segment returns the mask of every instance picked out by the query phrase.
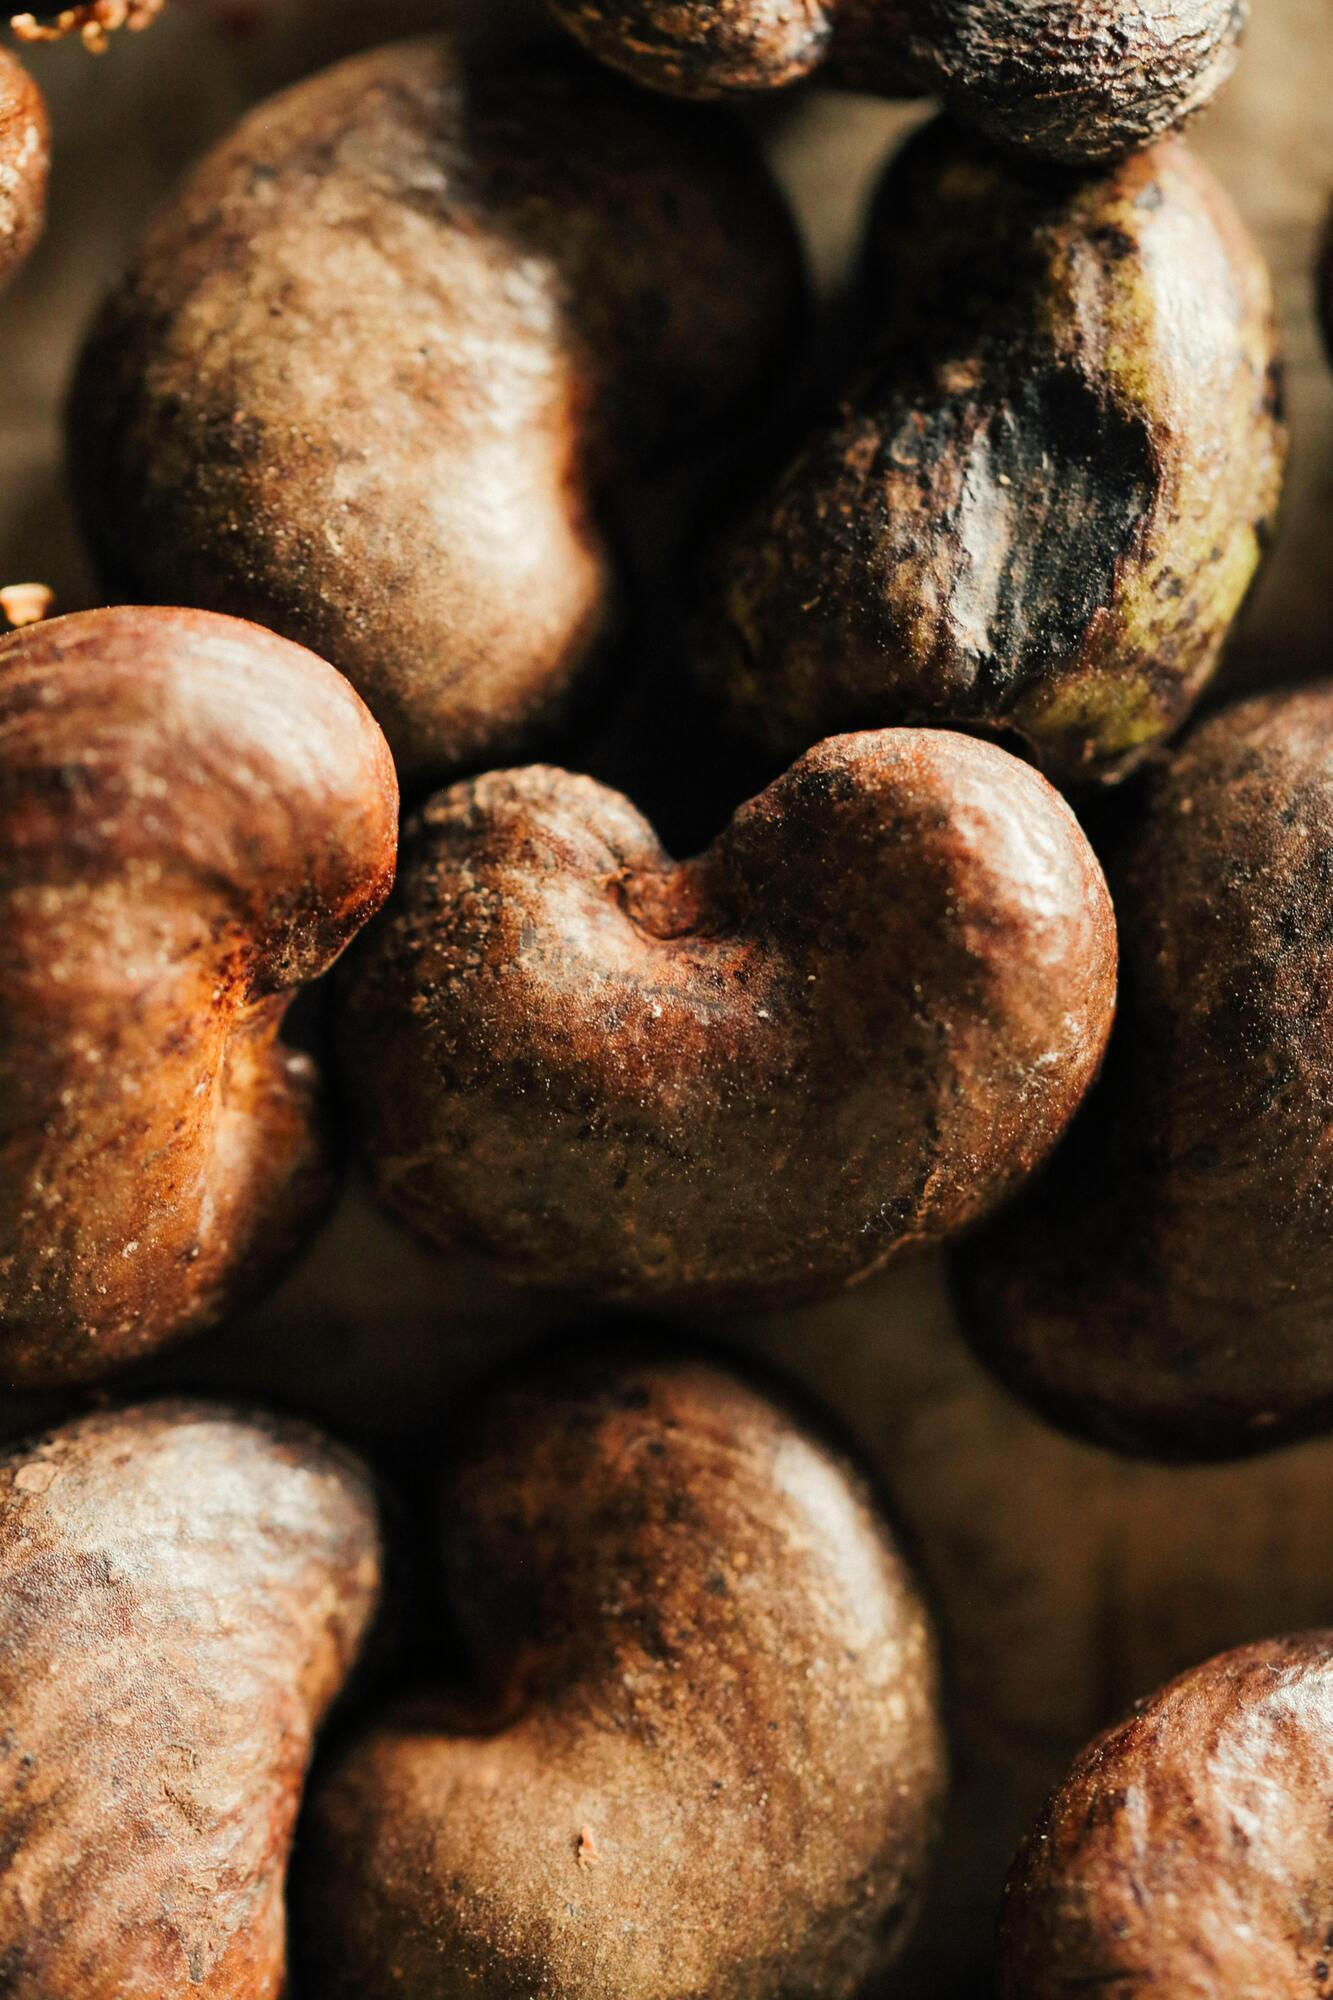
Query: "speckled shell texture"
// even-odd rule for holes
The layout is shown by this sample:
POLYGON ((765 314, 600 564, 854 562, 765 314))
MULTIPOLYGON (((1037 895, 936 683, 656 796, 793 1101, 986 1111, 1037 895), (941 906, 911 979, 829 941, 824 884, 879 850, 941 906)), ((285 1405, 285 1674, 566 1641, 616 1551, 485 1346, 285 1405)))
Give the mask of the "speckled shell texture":
POLYGON ((1067 164, 1124 156, 1183 122, 1211 100, 1232 71, 1247 12, 1244 0, 683 0, 551 0, 553 11, 593 53, 644 83, 679 96, 713 98, 774 89, 816 72, 847 87, 892 95, 939 96, 955 118, 1007 146, 1067 164))
POLYGON ((382 1198, 427 1238, 495 1253, 511 1275, 616 1300, 661 1304, 776 1302, 838 1289, 984 1213, 1042 1160, 1078 1104, 1099 1063, 1114 1003, 1114 924, 1101 872, 1074 818, 1044 779, 998 748, 945 732, 898 731, 826 742, 745 808, 704 856, 675 865, 627 800, 586 778, 542 767, 490 775, 437 796, 406 829, 401 894, 347 969, 340 1040, 343 1073, 382 1198))
POLYGON ((343 64, 253 112, 164 210, 91 336, 73 399, 69 437, 89 537, 124 594, 174 599, 250 616, 320 651, 354 682, 385 729, 405 777, 505 761, 563 728, 616 614, 617 583, 600 516, 621 507, 632 479, 700 439, 711 445, 784 353, 801 294, 800 258, 790 218, 749 141, 725 116, 652 102, 575 62, 522 72, 467 69, 449 41, 404 43, 343 64))
POLYGON ((0 1990, 16 2000, 276 2000, 287 1991, 283 1878, 313 1734, 356 1659, 378 1598, 381 1558, 376 1512, 363 1471, 305 1428, 194 1405, 164 1404, 93 1416, 56 1430, 0 1461, 0 1878, 0 1990))
POLYGON ((1333 1926, 1327 1893, 1333 1870, 1333 1785, 1327 1756, 1333 1717, 1333 1632, 1321 1631, 1243 1647, 1182 1676, 1083 1752, 1019 1855, 1007 1889, 1001 1937, 1001 2000, 1065 2000, 1076 1991, 1129 2000, 1148 1992, 1182 2000, 1324 2000, 1333 1990, 1333 1926))
POLYGON ((50 144, 46 109, 39 89, 20 64, 6 51, 0 47, 0 286, 25 260, 41 234, 45 216, 50 144))
POLYGON ((1284 462, 1271 291, 1263 261, 1212 175, 1176 140, 1111 170, 1077 177, 1009 165, 936 125, 910 142, 880 188, 866 256, 876 337, 834 418, 814 431, 779 482, 716 549, 701 642, 704 680, 737 727, 770 752, 790 755, 833 730, 910 721, 955 722, 1016 732, 1061 781, 1113 780, 1181 722, 1209 677, 1268 540, 1284 462))
POLYGON ((444 1484, 440 1508, 442 1571, 478 1691, 408 1701, 351 1743, 313 1792, 294 1932, 315 1992, 329 2000, 516 2000, 536 1993, 554 2000, 808 2000, 850 1996, 897 1951, 916 1903, 944 1781, 933 1641, 912 1577, 858 1474, 789 1411, 700 1359, 623 1355, 572 1352, 496 1387, 470 1417, 461 1459, 444 1484))
POLYGON ((391 887, 396 853, 397 786, 386 742, 352 689, 321 660, 248 624, 197 612, 122 608, 55 620, 0 641, 0 1369, 9 1383, 38 1386, 94 1377, 218 1318, 270 1276, 310 1226, 332 1184, 316 1077, 311 1064, 277 1039, 292 993, 325 970, 391 887))
POLYGON ((1327 1152, 1333 1113, 1333 999, 1327 974, 1333 915, 1333 691, 1317 688, 1249 701, 1204 724, 1155 784, 1115 883, 1125 970, 1123 1003, 1105 1078, 1047 1178, 958 1258, 967 1321, 983 1352, 1056 1415, 1118 1447, 1194 1456, 1256 1449, 1333 1423, 1333 1176, 1327 1152))

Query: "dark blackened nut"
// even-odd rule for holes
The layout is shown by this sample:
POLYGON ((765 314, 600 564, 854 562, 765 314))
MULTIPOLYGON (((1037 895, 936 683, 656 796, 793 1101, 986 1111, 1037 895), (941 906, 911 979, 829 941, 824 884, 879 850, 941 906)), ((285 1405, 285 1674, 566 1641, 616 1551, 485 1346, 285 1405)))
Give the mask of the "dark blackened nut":
POLYGON ((5 283, 31 252, 44 227, 50 157, 48 120, 44 101, 35 83, 9 53, 0 48, 0 284, 5 283))
POLYGON ((981 1215, 1032 1170, 1059 1135, 1098 1068, 1114 1002, 1114 926, 1101 872, 1071 813, 1035 771, 993 746, 944 732, 900 731, 822 744, 746 807, 704 856, 675 865, 629 801, 588 779, 544 767, 490 775, 435 797, 407 831, 401 894, 348 968, 341 1029, 342 1064, 382 1198, 428 1240, 483 1248, 524 1278, 618 1301, 727 1304, 782 1302, 839 1289, 981 1215))
POLYGON ((1069 164, 1123 156, 1182 123, 1210 101, 1232 72, 1247 10, 1243 0, 1189 0, 1168 7, 1159 0, 711 0, 551 0, 554 10, 587 48, 637 80, 681 96, 713 98, 789 85, 826 63, 828 77, 848 87, 892 95, 938 95, 958 120, 1018 150, 1069 164))
POLYGON ((310 1226, 331 1185, 313 1067, 277 1039, 292 993, 325 970, 389 891, 395 861, 397 789, 388 747, 356 694, 321 660, 255 627, 193 611, 125 609, 89 613, 30 628, 0 643, 0 1371, 12 1384, 43 1385, 94 1377, 218 1318, 273 1272, 310 1226))
POLYGON ((0 1696, 4 1717, 0 1795, 0 1983, 14 2000, 117 2000, 132 1993, 160 2000, 274 2000, 287 1989, 283 1876, 314 1732, 355 1662, 379 1595, 380 1541, 373 1499, 360 1467, 301 1426, 238 1417, 202 1406, 165 1404, 94 1416, 53 1432, 0 1462, 0 1696))
POLYGON ((915 1909, 943 1787, 944 1758, 932 1635, 912 1576, 863 1482, 841 1455, 781 1406, 695 1358, 616 1360, 568 1354, 495 1387, 472 1416, 462 1457, 442 1491, 442 1557, 449 1604, 460 1622, 475 1688, 406 1703, 354 1740, 312 1792, 294 1934, 313 1992, 333 2000, 430 2000, 465 1991, 480 2000, 574 1993, 592 2000, 660 2000, 665 1992, 744 2000, 780 1993, 843 2000, 895 1954, 915 1909))
POLYGON ((1153 1992, 1181 2000, 1327 1994, 1333 1950, 1328 1901, 1333 1856, 1328 1777, 1329 1714, 1333 1698, 1333 1633, 1324 1631, 1242 1647, 1182 1676, 1083 1752, 1021 1851, 1007 1887, 1000 1941, 1001 2000, 1061 2000, 1083 1991, 1116 1996, 1153 1992))
POLYGON ((790 755, 834 729, 927 719, 1016 732, 1061 780, 1116 779, 1180 723, 1208 679, 1261 557, 1280 490, 1286 436, 1278 413, 1272 293, 1261 257, 1210 173, 1174 140, 1103 174, 1076 178, 1009 166, 936 126, 909 145, 884 182, 871 231, 870 264, 883 330, 833 423, 815 432, 777 486, 717 550, 703 640, 704 678, 741 729, 773 754, 790 755))
POLYGON ((1027 1199, 957 1255, 968 1323, 984 1354, 1060 1419, 1122 1449, 1188 1456, 1228 1455, 1267 1446, 1333 1423, 1333 1169, 1327 1147, 1333 1120, 1333 998, 1326 973, 1333 922, 1333 692, 1318 689, 1248 701, 1202 726, 1156 784, 1116 887, 1125 962, 1124 1003, 1105 1077, 1052 1169, 1027 1199))
POLYGON ((792 222, 750 143, 723 117, 653 102, 582 66, 469 74, 447 41, 403 44, 338 67, 251 115, 160 217, 90 340, 74 397, 70 438, 85 518, 107 571, 130 596, 174 599, 247 615, 314 647, 351 678, 387 732, 401 771, 415 775, 507 761, 564 723, 611 616, 615 579, 597 516, 647 464, 716 434, 784 350, 801 284, 792 222))

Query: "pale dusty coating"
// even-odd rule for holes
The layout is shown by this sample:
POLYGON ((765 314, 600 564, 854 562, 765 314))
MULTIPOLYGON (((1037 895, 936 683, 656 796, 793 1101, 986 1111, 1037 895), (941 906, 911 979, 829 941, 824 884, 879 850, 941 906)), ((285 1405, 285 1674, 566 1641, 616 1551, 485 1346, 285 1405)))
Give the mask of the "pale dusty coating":
POLYGON ((337 67, 253 112, 162 212, 90 338, 69 419, 75 477, 91 538, 116 589, 246 615, 314 647, 351 678, 384 728, 405 777, 505 762, 564 729, 615 616, 618 585, 601 517, 616 530, 628 483, 695 440, 712 446, 737 408, 765 386, 787 342, 802 283, 792 222, 748 139, 725 117, 656 103, 573 61, 523 71, 469 70, 448 40, 401 44, 337 67))
POLYGON ((1061 780, 1116 779, 1181 723, 1209 678, 1271 534, 1285 458, 1272 294, 1263 260, 1216 181, 1180 141, 1167 141, 1113 169, 1074 176, 1007 164, 938 123, 913 140, 890 168, 878 196, 866 253, 874 337, 838 409, 813 431, 785 473, 716 548, 702 641, 704 680, 737 728, 774 754, 790 755, 833 730, 916 720, 1014 730, 1061 780))
POLYGON ((50 138, 46 106, 37 86, 11 54, 0 47, 0 284, 4 284, 26 259, 40 235, 44 224, 50 156, 50 138))
POLYGON ((1101 872, 1071 812, 1039 774, 998 748, 946 732, 890 731, 827 741, 740 811, 708 853, 677 865, 627 800, 586 778, 543 767, 489 775, 437 796, 405 829, 401 893, 347 967, 341 1028, 341 1068, 382 1198, 430 1241, 471 1245, 501 1257, 509 1274, 611 1299, 652 1303, 779 1301, 839 1289, 986 1212, 1042 1159, 1076 1108, 1100 1061, 1114 1002, 1115 926, 1101 872))
POLYGON ((1321 1631, 1241 1648, 1185 1674, 1083 1752, 1021 1851, 1007 1887, 1000 1943, 1002 2000, 1061 2000, 1094 1991, 1099 2000, 1139 2000, 1150 1993, 1168 2000, 1325 2000, 1333 1990, 1333 1916, 1328 1899, 1333 1870, 1333 1780, 1328 1753, 1333 1724, 1333 1633, 1321 1631))
POLYGON ((356 1659, 378 1598, 381 1557, 375 1509, 363 1471, 304 1427, 169 1402, 84 1419, 14 1451, 0 1466, 0 1989, 13 2000, 275 2000, 286 1991, 284 1882, 288 1850, 314 1733, 356 1659))
POLYGON ((896 1953, 916 1903, 944 1781, 933 1641, 913 1579, 858 1474, 790 1411, 694 1358, 584 1354, 522 1371, 468 1414, 461 1461, 444 1482, 440 1512, 443 1573, 480 1694, 425 1697, 396 1709, 349 1746, 313 1793, 294 1929, 302 1965, 325 2000, 813 2000, 843 2000, 896 1953))
POLYGON ((320 1099, 313 1067, 278 1040, 293 992, 324 971, 389 891, 396 857, 397 786, 387 745, 357 695, 326 663, 256 627, 201 612, 134 609, 92 612, 31 627, 0 641, 0 1373, 30 1387, 94 1377, 224 1314, 283 1262, 321 1207, 330 1184, 320 1099))

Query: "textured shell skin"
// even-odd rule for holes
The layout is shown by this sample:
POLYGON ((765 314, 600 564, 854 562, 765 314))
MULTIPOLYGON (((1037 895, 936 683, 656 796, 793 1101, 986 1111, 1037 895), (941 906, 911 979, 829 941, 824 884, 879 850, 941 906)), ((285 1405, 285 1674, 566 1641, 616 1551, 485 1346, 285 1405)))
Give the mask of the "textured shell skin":
POLYGON ((315 1730, 354 1664, 379 1597, 381 1554, 375 1507, 364 1471, 303 1426, 168 1402, 86 1417, 18 1449, 0 1463, 0 1837, 6 1860, 0 1883, 0 1985, 10 2000, 278 2000, 286 1991, 284 1884, 287 1855, 315 1730))
POLYGON ((1285 458, 1271 287, 1261 256, 1210 172, 1173 140, 1108 171, 1077 177, 1010 165, 936 124, 911 142, 884 179, 870 230, 868 270, 880 332, 833 420, 815 431, 782 477, 714 551, 700 670, 735 726, 772 755, 788 756, 835 729, 924 721, 1017 732, 1049 773, 1065 782, 1118 779, 1182 721, 1208 680, 1269 539, 1285 458))
POLYGON ((1018 151, 1070 165, 1115 158, 1143 147, 1205 107, 1232 72, 1248 10, 1243 0, 1025 0, 711 0, 551 0, 553 11, 590 51, 638 81, 679 96, 707 99, 741 95, 785 86, 822 69, 830 82, 887 96, 937 95, 958 121, 1018 151))
POLYGON ((1326 1149, 1333 1108, 1333 1000, 1327 976, 1333 921, 1333 693, 1320 687, 1245 702, 1201 726, 1153 786, 1134 837, 1114 876, 1124 962, 1124 996, 1105 1076, 1047 1177, 957 1256, 965 1320, 984 1356, 1058 1419, 1122 1449, 1189 1457, 1223 1456, 1269 1446, 1333 1424, 1333 1362, 1326 1333, 1333 1310, 1333 1180, 1326 1149))
POLYGON ((1333 1850, 1328 1744, 1333 1717, 1333 1632, 1321 1631, 1246 1646, 1185 1674, 1084 1750, 1020 1853, 1007 1886, 1000 1940, 1000 2000, 1059 2000, 1084 1989, 1119 2000, 1158 1990, 1176 2000, 1267 2000, 1304 1994, 1322 2000, 1333 1990, 1333 1935, 1327 1902, 1333 1850))
POLYGON ((85 613, 29 628, 0 642, 0 1368, 8 1384, 33 1387, 94 1378, 220 1317, 269 1277, 310 1228, 332 1185, 314 1067, 278 1039, 294 991, 323 972, 390 890, 396 857, 397 784, 386 743, 358 697, 326 663, 256 627, 201 612, 133 608, 85 613))
POLYGON ((50 137, 46 107, 40 91, 25 69, 5 50, 0 47, 0 285, 6 283, 28 257, 44 227, 50 156, 50 137))
POLYGON ((859 1474, 788 1409, 694 1356, 603 1356, 584 1348, 495 1385, 476 1410, 440 1499, 442 1572, 479 1693, 424 1696, 382 1716, 340 1754, 312 1792, 293 1931, 316 1992, 330 2000, 520 2000, 670 2000, 706 1992, 712 2000, 842 2000, 896 1953, 914 1910, 944 1787, 944 1758, 932 1633, 913 1579, 859 1474))
POLYGON ((448 40, 399 44, 338 66, 253 112, 160 215, 89 340, 70 409, 71 458, 85 521, 105 570, 125 596, 180 600, 252 617, 320 651, 354 682, 386 731, 405 781, 504 762, 566 726, 616 611, 616 571, 600 523, 631 481, 695 440, 710 443, 769 378, 799 313, 803 275, 792 221, 747 138, 724 117, 650 101, 588 67, 559 63, 525 72, 467 68, 448 40))
POLYGON ((509 1275, 621 1302, 680 1305, 776 1302, 837 1290, 977 1217, 1023 1180, 1056 1141, 1098 1068, 1115 998, 1114 922, 1099 866, 1067 806, 1034 771, 998 748, 944 732, 897 731, 823 743, 741 812, 705 855, 677 865, 628 801, 589 779, 542 767, 489 775, 436 796, 405 830, 401 893, 346 969, 339 1036, 342 1073, 382 1199, 426 1239, 499 1255, 509 1275))

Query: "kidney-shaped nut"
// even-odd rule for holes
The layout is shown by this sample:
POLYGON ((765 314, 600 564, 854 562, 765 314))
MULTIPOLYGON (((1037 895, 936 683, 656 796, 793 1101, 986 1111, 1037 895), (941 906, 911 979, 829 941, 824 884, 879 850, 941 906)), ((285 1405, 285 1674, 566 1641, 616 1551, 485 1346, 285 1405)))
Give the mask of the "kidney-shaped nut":
POLYGON ((256 627, 201 612, 127 608, 87 613, 30 628, 0 643, 0 1373, 28 1387, 93 1377, 221 1316, 293 1250, 329 1192, 329 1168, 312 1065, 278 1040, 292 993, 324 971, 389 891, 395 862, 397 790, 389 749, 357 695, 326 663, 256 627))
POLYGON ((564 723, 612 618, 615 577, 598 517, 631 479, 693 437, 708 440, 769 373, 785 342, 801 288, 791 219, 747 140, 720 116, 656 104, 576 64, 526 72, 469 71, 447 41, 403 44, 344 64, 258 110, 213 155, 153 227, 85 351, 71 414, 71 445, 85 518, 108 575, 131 596, 169 598, 252 616, 329 657, 358 687, 387 733, 404 775, 503 762, 564 723))
POLYGON ((703 679, 739 729, 772 752, 790 755, 833 730, 929 719, 1021 734, 1044 767, 1065 780, 1116 778, 1182 720, 1207 680, 1258 564, 1280 491, 1285 435, 1278 411, 1272 295, 1263 261, 1210 173, 1176 140, 1100 175, 1076 178, 1012 167, 935 126, 910 143, 885 180, 871 230, 870 261, 883 329, 834 420, 815 431, 782 478, 714 552, 702 640, 703 679))
POLYGON ((1333 1787, 1328 1756, 1333 1713, 1333 1631, 1247 1645, 1186 1673, 1083 1751, 1022 1849, 1007 1887, 1000 1940, 1001 2000, 1059 2000, 1093 1990, 1111 2000, 1152 1993, 1178 2000, 1322 2000, 1333 1988, 1333 1927, 1328 1900, 1333 1868, 1333 1787))
POLYGON ((473 1688, 409 1701, 355 1739, 312 1793, 295 1936, 321 1997, 510 2000, 533 1994, 640 2000, 706 1993, 713 2000, 853 1995, 901 1943, 916 1902, 942 1792, 944 1760, 932 1636, 910 1571, 857 1472, 787 1409, 699 1358, 583 1351, 524 1368, 482 1397, 441 1497, 442 1553, 448 1600, 463 1635, 473 1688))
POLYGON ((375 1505, 362 1470, 302 1426, 236 1416, 205 1406, 167 1403, 83 1418, 0 1460, 0 1808, 0 1986, 11 2000, 273 2000, 286 1991, 284 1889, 287 1855, 315 1729, 353 1666, 379 1597, 381 1556, 375 1505))
POLYGON ((1333 690, 1316 689, 1247 701, 1201 727, 1156 784, 1116 882, 1125 971, 1124 1003, 1105 1077, 1052 1169, 1026 1200, 958 1253, 967 1322, 985 1356, 1059 1418, 1122 1449, 1207 1457, 1258 1448, 1333 1424, 1333 1161, 1333 995, 1327 975, 1333 908, 1333 690))
POLYGON ((406 832, 401 893, 349 966, 341 1019, 341 1061, 381 1195, 425 1237, 485 1249, 519 1277, 625 1302, 736 1304, 810 1296, 863 1279, 904 1248, 937 1239, 983 1213, 1035 1167, 1062 1130, 1099 1064, 1114 1002, 1114 918, 1097 862, 1067 806, 1034 771, 996 747, 950 733, 903 731, 844 738, 821 745, 741 812, 706 854, 675 865, 631 804, 589 779, 542 767, 489 775, 436 796, 406 832))
POLYGON ((49 128, 43 97, 23 67, 5 50, 0 48, 0 284, 5 283, 26 258, 40 236, 44 225, 49 164, 49 128))
POLYGON ((955 118, 1014 148, 1068 163, 1122 156, 1178 125, 1209 102, 1232 72, 1247 10, 1243 0, 720 0, 550 0, 556 14, 593 53, 642 82, 685 97, 714 98, 781 87, 824 67, 829 81, 893 96, 939 95, 955 118))

